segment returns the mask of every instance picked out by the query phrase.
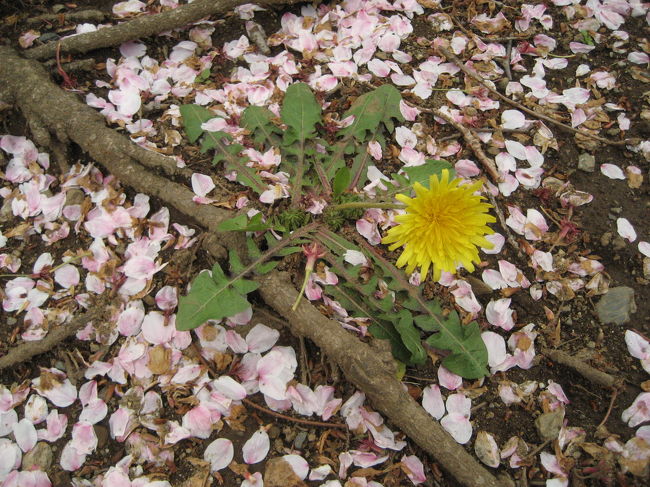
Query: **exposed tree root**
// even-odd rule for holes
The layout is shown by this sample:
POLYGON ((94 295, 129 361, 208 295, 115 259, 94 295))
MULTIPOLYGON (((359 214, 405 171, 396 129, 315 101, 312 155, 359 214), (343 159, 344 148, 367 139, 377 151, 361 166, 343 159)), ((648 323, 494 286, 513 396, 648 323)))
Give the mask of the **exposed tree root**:
POLYGON ((543 354, 552 361, 567 367, 573 370, 594 384, 606 388, 611 388, 616 386, 622 384, 621 380, 607 373, 600 371, 569 354, 559 350, 543 350, 543 354))
MULTIPOLYGON (((59 44, 62 53, 84 53, 95 49, 116 46, 128 41, 146 37, 184 26, 207 16, 232 12, 235 7, 249 2, 245 0, 198 0, 194 2, 183 5, 175 9, 152 15, 144 15, 111 27, 63 39, 57 43, 52 42, 26 51, 25 56, 31 59, 46 59, 54 56, 59 44)), ((262 5, 281 4, 292 4, 297 2, 293 0, 264 0, 257 3, 262 5)))
POLYGON ((259 278, 261 295, 272 308, 287 319, 287 325, 294 335, 307 337, 340 366, 348 380, 363 391, 376 409, 380 411, 422 448, 428 452, 461 483, 468 486, 490 486, 503 485, 448 435, 436 421, 406 392, 397 378, 395 365, 387 342, 373 341, 369 344, 363 342, 345 330, 336 322, 325 317, 312 305, 303 299, 295 311, 291 309, 298 293, 291 285, 286 273, 274 272, 259 278))
MULTIPOLYGON (((79 101, 75 95, 64 91, 50 81, 47 72, 38 62, 23 59, 12 49, 0 45, 0 84, 8 88, 9 94, 31 124, 35 122, 64 143, 75 142, 96 161, 103 165, 119 179, 136 190, 159 198, 209 229, 214 230, 221 221, 231 216, 226 210, 202 205, 196 205, 192 200, 194 193, 188 188, 148 170, 143 166, 162 168, 166 173, 179 174, 172 159, 144 149, 136 145, 122 135, 107 127, 102 116, 91 108, 79 101)), ((225 245, 235 245, 235 238, 227 233, 220 242, 225 245)), ((226 252, 222 249, 221 256, 225 258, 226 252)))
POLYGON ((460 59, 448 49, 443 46, 438 46, 437 51, 450 61, 454 63, 468 76, 486 88, 493 94, 505 102, 523 112, 540 119, 555 125, 567 131, 596 140, 604 144, 618 146, 623 146, 627 144, 632 144, 633 141, 627 140, 621 140, 617 141, 604 138, 586 131, 574 128, 539 112, 530 109, 502 94, 487 84, 485 80, 477 74, 468 69, 460 59))
POLYGON ((61 325, 47 334, 42 340, 25 342, 13 348, 5 355, 0 358, 0 370, 11 367, 27 361, 33 357, 47 352, 66 339, 74 335, 78 331, 92 321, 102 317, 106 309, 101 307, 92 307, 90 311, 76 317, 70 323, 61 325))
MULTIPOLYGON (((260 279, 260 292, 267 303, 286 318, 293 333, 311 339, 342 368, 349 380, 366 393, 372 404, 427 452, 447 471, 465 486, 492 487, 510 485, 510 482, 498 480, 449 436, 433 418, 405 392, 395 373, 394 362, 385 342, 363 343, 335 322, 321 315, 316 308, 303 300, 295 312, 290 310, 298 293, 281 273, 273 273, 260 279)), ((103 118, 92 109, 81 102, 72 94, 63 91, 49 80, 47 73, 37 62, 20 58, 12 49, 0 46, 0 86, 5 86, 10 96, 26 116, 35 118, 61 141, 75 143, 126 185, 157 198, 164 204, 174 208, 212 232, 222 220, 231 216, 229 211, 207 205, 196 205, 192 200, 194 193, 186 187, 168 180, 146 169, 139 163, 142 152, 126 138, 105 126, 103 118)), ((219 234, 219 243, 228 248, 241 248, 239 238, 231 233, 219 234)), ((216 245, 214 250, 218 258, 225 257, 223 247, 216 245)))

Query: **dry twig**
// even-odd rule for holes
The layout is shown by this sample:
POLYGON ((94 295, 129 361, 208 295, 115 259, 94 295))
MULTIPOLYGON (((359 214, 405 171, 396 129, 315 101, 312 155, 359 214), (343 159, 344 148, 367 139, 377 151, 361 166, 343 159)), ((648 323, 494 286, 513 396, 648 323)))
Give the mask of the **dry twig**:
POLYGON ((520 110, 530 115, 553 124, 567 131, 587 137, 591 138, 605 144, 610 145, 619 146, 628 144, 631 141, 627 140, 615 141, 598 136, 589 132, 574 128, 539 112, 532 110, 500 93, 500 92, 488 85, 482 77, 468 69, 460 59, 448 49, 442 46, 438 46, 437 49, 439 53, 443 55, 449 60, 455 63, 465 74, 476 81, 500 99, 520 110))
POLYGON ((591 382, 602 387, 609 388, 615 387, 621 381, 617 378, 604 372, 600 371, 569 354, 559 350, 543 350, 542 353, 552 361, 568 367, 578 373, 591 382))
POLYGON ((417 109, 424 113, 429 113, 435 116, 443 119, 461 133, 464 139, 470 147, 475 155, 490 177, 495 183, 502 181, 494 161, 489 158, 482 149, 480 140, 478 138, 471 129, 457 122, 451 117, 440 110, 421 107, 417 106, 417 109))

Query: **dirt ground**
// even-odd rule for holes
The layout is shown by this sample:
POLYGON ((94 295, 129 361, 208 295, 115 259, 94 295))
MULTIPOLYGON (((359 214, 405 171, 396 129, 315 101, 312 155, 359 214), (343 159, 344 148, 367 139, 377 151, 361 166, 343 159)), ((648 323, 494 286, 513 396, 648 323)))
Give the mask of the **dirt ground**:
MULTIPOLYGON (((604 266, 603 277, 610 288, 625 286, 634 289, 635 309, 625 324, 602 323, 595 306, 605 294, 588 295, 583 288, 560 300, 543 287, 554 278, 532 268, 523 237, 518 237, 519 249, 506 243, 499 255, 482 255, 481 269, 497 269, 499 259, 512 263, 544 291, 542 299, 534 300, 526 289, 512 289, 510 295, 470 283, 483 310, 493 298, 511 297, 517 329, 534 322, 536 333, 534 366, 527 370, 517 368, 494 373, 481 382, 465 380, 463 389, 472 399, 471 422, 475 436, 464 447, 475 456, 474 440, 478 431, 490 433, 501 448, 513 437, 521 438, 535 454, 521 468, 510 468, 506 458, 498 470, 505 471, 521 485, 542 485, 555 476, 541 466, 536 448, 542 446, 564 459, 570 485, 647 485, 647 461, 635 476, 605 453, 604 441, 615 437, 624 446, 636 433, 621 417, 639 394, 648 390, 647 376, 638 359, 631 356, 625 341, 625 330, 632 330, 646 339, 650 336, 650 261, 637 248, 638 241, 650 241, 650 164, 643 154, 618 146, 579 147, 574 136, 551 126, 557 146, 544 152, 544 178, 552 177, 594 197, 588 204, 567 208, 553 191, 544 188, 522 189, 495 198, 508 217, 507 206, 540 210, 549 225, 548 234, 533 247, 572 259, 583 257, 596 260, 604 266), (569 401, 565 409, 565 426, 584 429, 584 441, 599 449, 599 456, 583 450, 571 455, 552 443, 543 444, 534 420, 547 411, 537 392, 519 404, 505 405, 499 395, 499 385, 505 381, 516 383, 537 382, 540 391, 552 382, 560 384, 569 401), (621 386, 615 391, 600 387, 572 369, 548 359, 541 351, 552 347, 617 378, 621 386), (639 167, 643 182, 632 188, 629 179, 610 179, 600 172, 600 164, 639 167), (633 225, 638 239, 630 243, 617 234, 617 219, 623 217, 633 225), (596 157, 593 173, 579 168, 578 161, 585 153, 596 157), (556 237, 568 220, 572 233, 564 240, 556 237)), ((403 455, 415 455, 425 464, 426 485, 457 485, 454 479, 441 472, 436 462, 401 433, 394 432, 408 443, 402 451, 378 449, 367 434, 344 429, 315 427, 300 421, 305 418, 289 410, 282 419, 244 404, 209 438, 190 437, 172 445, 159 443, 160 451, 173 450, 173 461, 138 461, 136 469, 150 480, 168 481, 172 486, 241 485, 244 470, 264 473, 269 458, 298 453, 313 467, 327 463, 337 473, 340 452, 356 449, 389 455, 385 463, 356 469, 345 485, 412 485, 400 463, 403 455), (211 475, 203 457, 207 444, 217 438, 227 438, 234 444, 234 464, 211 475), (241 451, 245 443, 257 429, 265 426, 272 445, 266 461, 246 466, 241 451)), ((533 32, 552 36, 568 59, 567 68, 546 71, 546 85, 557 92, 576 86, 575 69, 581 64, 615 73, 615 88, 600 91, 606 102, 620 105, 631 122, 629 130, 620 131, 615 120, 599 132, 602 137, 648 139, 650 131, 647 65, 625 63, 625 54, 612 51, 611 30, 600 26, 601 42, 588 54, 571 55, 568 46, 579 35, 556 6, 548 6, 557 30, 533 32), (641 66, 641 76, 629 68, 641 66)), ((112 438, 109 419, 121 404, 120 396, 130 387, 98 377, 99 396, 105 398, 109 412, 94 427, 98 445, 77 471, 65 471, 58 462, 64 447, 72 438, 71 428, 83 409, 79 402, 57 409, 69 417, 67 433, 51 444, 53 457, 46 472, 53 486, 108 484, 93 483, 134 449, 112 438)), ((125 337, 106 345, 72 338, 43 354, 0 373, 0 383, 10 389, 40 376, 42 368, 54 367, 65 370, 77 388, 85 382, 84 371, 92 361, 117 356, 125 337)), ((354 390, 311 342, 301 342, 282 328, 282 320, 257 296, 252 296, 256 306, 251 324, 262 322, 281 331, 278 345, 293 347, 300 356, 296 379, 307 378, 309 387, 327 383, 336 387, 336 397, 349 398, 354 390)), ((20 50, 18 37, 30 29, 61 34, 72 31, 76 23, 43 22, 29 25, 28 18, 58 9, 54 2, 21 0, 0 5, 0 34, 2 42, 20 50)), ((146 305, 155 307, 154 291, 171 284, 183 292, 199 271, 210 267, 214 260, 201 248, 176 250, 172 247, 163 249, 157 257, 168 266, 153 278, 150 294, 142 297, 146 305)), ((23 260, 19 271, 28 273, 42 252, 51 252, 57 263, 66 252, 89 248, 94 239, 81 231, 49 245, 35 232, 20 239, 11 237, 2 252, 23 260)), ((112 82, 105 69, 106 58, 121 59, 118 48, 93 51, 94 69, 74 73, 77 93, 83 99, 89 93, 106 98, 109 86, 96 87, 96 80, 112 82)), ((179 421, 197 401, 190 386, 151 384, 163 396, 164 412, 156 421, 179 421)), ((426 16, 440 10, 431 2, 421 2, 426 12, 411 19, 413 30, 399 48, 419 59, 417 52, 433 55, 419 38, 432 39, 440 35, 426 16)), ((24 313, 0 310, 0 357, 22 342, 20 335, 25 329, 24 313)), ((517 18, 521 2, 468 2, 451 2, 446 12, 454 11, 464 29, 475 30, 462 14, 470 5, 476 14, 502 10, 511 18, 517 18)), ((403 380, 411 395, 420 401, 425 387, 438 383, 438 364, 429 360, 425 365, 407 368, 403 380)), ((164 150, 184 158, 192 172, 219 175, 208 157, 198 153, 197 146, 186 141, 164 150)), ((463 147, 449 159, 450 163, 476 157, 452 126, 438 124, 429 117, 418 120, 435 139, 455 137, 463 147)), ((0 135, 31 136, 27 119, 10 105, 1 105, 0 135)), ((627 17, 622 29, 629 33, 628 50, 647 49, 650 30, 644 16, 627 17)), ((243 21, 234 14, 216 25, 211 44, 217 47, 247 34, 243 21)), ((177 31, 170 36, 146 39, 147 54, 161 63, 186 33, 177 31)), ((344 96, 358 97, 366 88, 347 79, 326 112, 338 116, 350 106, 344 96)), ((220 196, 231 201, 248 194, 252 206, 270 215, 274 210, 259 202, 242 186, 222 178, 220 196)), ((284 12, 300 13, 300 5, 254 15, 268 34, 278 31, 284 12)), ((83 0, 62 4, 65 13, 95 8, 105 12, 110 23, 113 1, 83 0)), ((227 82, 234 68, 247 65, 241 60, 224 60, 210 72, 215 89, 227 82)), ((436 295, 447 309, 457 309, 466 315, 448 288, 428 282, 422 285, 426 293, 436 295)), ((304 262, 296 254, 282 263, 299 288, 304 262)), ((377 162, 377 168, 387 174, 399 169, 398 147, 391 141, 396 151, 377 162)), ((475 129, 489 126, 507 108, 503 102, 498 109, 482 111, 475 129)), ((421 107, 436 108, 449 103, 445 91, 434 91, 429 99, 418 101, 421 107)), ((178 130, 169 119, 156 122, 160 133, 149 140, 165 148, 164 128, 178 130)), ((13 215, 3 215, 0 227, 5 234, 24 221, 13 215)), ((92 163, 81 151, 72 147, 71 162, 92 163)), ((494 329, 482 311, 475 317, 483 330, 494 329)), ((146 114, 149 119, 157 121, 166 111, 162 107, 146 114)), ((173 211, 171 221, 197 228, 173 211)), ((530 135, 517 134, 516 139, 525 145, 534 144, 530 135)), ((323 485, 324 480, 305 480, 290 485, 323 485)), ((166 101, 166 105, 191 101, 189 95, 166 101)), ((230 371, 241 357, 229 352, 230 371)), ((315 68, 306 62, 302 75, 308 76, 315 68)), ((151 214, 163 206, 152 198, 151 214)), ((133 202, 135 191, 119 188, 133 202)), ((353 221, 340 232, 356 232, 353 221)), ((60 84, 63 80, 52 66, 52 77, 60 84)), ((156 435, 140 427, 142 438, 156 435)), ((533 58, 525 58, 522 64, 531 69, 533 58)), ((498 36, 517 35, 514 30, 499 32, 498 36)), ((47 306, 64 306, 66 297, 47 306)), ((274 55, 285 49, 282 45, 271 48, 274 55)), ((262 405, 261 394, 249 398, 262 405)), ((110 125, 125 133, 124 124, 110 125)), ((444 37, 461 31, 455 26, 444 37)), ((473 276, 480 284, 480 268, 473 276)), ((337 414, 330 421, 345 422, 337 414)), ((22 418, 24 404, 16 406, 22 418)), ((512 72, 515 79, 527 73, 512 72)), ((50 173, 58 176, 54 163, 50 173)), ((506 233, 496 222, 495 230, 506 233)), ((406 93, 405 100, 417 100, 406 93)), ((320 309, 332 313, 323 303, 320 309)), ((15 189, 7 180, 5 187, 15 189)))

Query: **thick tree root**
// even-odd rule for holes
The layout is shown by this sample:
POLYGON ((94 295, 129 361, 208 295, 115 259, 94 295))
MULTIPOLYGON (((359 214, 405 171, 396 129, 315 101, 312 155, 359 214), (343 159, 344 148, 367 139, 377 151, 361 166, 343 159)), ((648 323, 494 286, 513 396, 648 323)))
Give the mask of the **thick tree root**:
MULTIPOLYGON (((25 56, 31 59, 45 59, 53 57, 56 52, 57 45, 60 45, 61 53, 84 53, 96 49, 120 45, 125 42, 154 35, 162 32, 179 28, 208 16, 232 12, 235 7, 248 3, 248 0, 198 0, 192 3, 183 5, 175 9, 152 15, 139 16, 129 21, 107 28, 66 38, 57 43, 53 42, 26 51, 25 56)), ((281 4, 292 4, 298 2, 291 0, 264 0, 257 3, 262 5, 281 4)))
POLYGON ((74 335, 78 331, 92 321, 100 318, 104 315, 106 308, 100 308, 94 307, 89 311, 76 317, 70 323, 61 325, 49 333, 42 340, 25 342, 18 346, 13 348, 5 355, 0 358, 0 370, 11 367, 15 367, 19 364, 27 361, 33 357, 47 352, 66 339, 74 335))
POLYGON ((307 337, 340 366, 348 380, 364 392, 372 404, 421 447, 428 452, 450 473, 464 485, 477 487, 503 485, 447 434, 437 422, 406 392, 397 378, 394 362, 387 342, 373 341, 369 344, 362 342, 356 337, 343 329, 338 323, 325 317, 312 305, 303 299, 295 311, 291 309, 297 295, 285 273, 273 272, 258 279, 261 285, 259 290, 266 303, 287 319, 287 325, 294 335, 307 337))
MULTIPOLYGON (((0 45, 0 84, 8 87, 9 94, 28 120, 48 129, 51 134, 64 143, 74 142, 125 184, 140 192, 159 198, 210 230, 214 230, 221 221, 232 216, 228 211, 205 205, 196 205, 192 200, 194 193, 187 187, 173 182, 147 169, 143 166, 162 168, 165 173, 179 174, 173 160, 142 148, 106 126, 103 117, 93 109, 78 100, 76 96, 61 89, 49 80, 48 74, 38 62, 23 59, 12 49, 0 45)), ((235 240, 227 233, 222 240, 223 245, 235 245, 235 240)), ((224 250, 221 257, 227 256, 224 250)))
MULTIPOLYGON (((395 374, 394 361, 382 341, 369 346, 342 329, 338 323, 323 316, 310 304, 303 301, 294 313, 291 308, 297 294, 291 285, 281 274, 274 273, 260 280, 260 291, 267 304, 284 316, 293 332, 312 340, 343 369, 348 379, 366 393, 372 404, 427 452, 447 471, 466 486, 491 487, 510 485, 507 481, 499 481, 449 436, 403 389, 395 374)), ((37 62, 22 59, 11 49, 0 46, 0 84, 26 116, 36 118, 41 126, 45 127, 60 140, 75 142, 95 160, 106 168, 124 184, 157 198, 164 204, 174 208, 207 229, 214 231, 221 220, 232 216, 231 212, 208 205, 196 205, 192 200, 194 193, 186 187, 168 180, 148 170, 139 163, 141 151, 125 137, 106 127, 101 116, 70 93, 65 92, 51 82, 45 69, 37 62)), ((232 233, 219 234, 219 243, 227 248, 242 249, 240 239, 232 233)), ((219 259, 225 256, 223 247, 217 246, 214 251, 219 259)))

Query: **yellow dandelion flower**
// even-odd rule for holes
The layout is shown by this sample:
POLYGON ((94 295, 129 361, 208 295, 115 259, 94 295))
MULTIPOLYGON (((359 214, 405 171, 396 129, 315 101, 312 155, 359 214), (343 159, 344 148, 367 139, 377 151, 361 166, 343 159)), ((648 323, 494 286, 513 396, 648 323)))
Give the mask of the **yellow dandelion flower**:
POLYGON ((422 279, 426 278, 429 268, 433 266, 433 279, 438 281, 443 270, 454 274, 459 263, 471 273, 474 269, 474 263, 480 262, 477 247, 492 248, 493 244, 483 236, 494 232, 485 224, 497 221, 488 212, 492 205, 482 201, 484 197, 473 194, 482 186, 482 182, 460 185, 461 179, 449 180, 449 171, 444 169, 439 180, 438 175, 431 175, 429 189, 416 182, 414 188, 416 197, 412 198, 401 194, 395 195, 398 200, 406 205, 406 213, 395 217, 397 225, 389 230, 381 243, 390 244, 389 251, 403 246, 403 251, 397 261, 398 268, 406 265, 406 272, 411 273, 420 266, 422 279))

